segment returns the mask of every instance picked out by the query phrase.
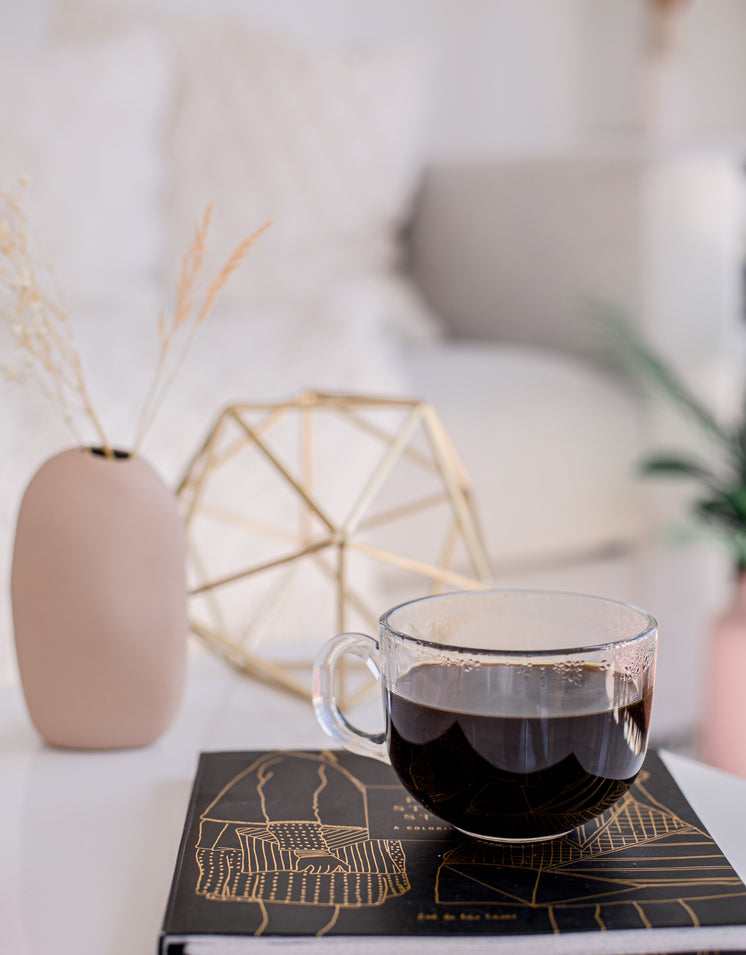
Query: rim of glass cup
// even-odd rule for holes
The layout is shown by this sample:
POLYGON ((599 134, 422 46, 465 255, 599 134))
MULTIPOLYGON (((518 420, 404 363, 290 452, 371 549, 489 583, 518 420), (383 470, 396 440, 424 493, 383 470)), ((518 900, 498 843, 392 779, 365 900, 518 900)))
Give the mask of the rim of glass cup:
POLYGON ((605 650, 642 641, 658 629, 658 623, 652 615, 631 603, 601 596, 569 591, 512 588, 508 589, 490 588, 482 590, 463 590, 425 596, 405 601, 386 611, 379 619, 379 625, 385 628, 390 634, 410 643, 428 648, 457 652, 469 652, 487 656, 504 657, 553 656, 605 650), (549 649, 486 649, 435 642, 407 634, 392 627, 388 619, 396 612, 414 604, 470 595, 512 595, 578 598, 623 608, 641 615, 647 622, 645 627, 633 635, 622 637, 616 640, 573 647, 564 647, 549 649))

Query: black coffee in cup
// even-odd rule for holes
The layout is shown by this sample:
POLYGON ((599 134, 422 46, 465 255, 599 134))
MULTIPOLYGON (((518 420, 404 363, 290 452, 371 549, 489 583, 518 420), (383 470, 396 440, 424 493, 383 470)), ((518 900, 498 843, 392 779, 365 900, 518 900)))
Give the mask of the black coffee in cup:
POLYGON ((391 763, 404 786, 425 808, 465 832, 502 840, 534 840, 566 832, 592 819, 619 799, 633 783, 644 759, 652 693, 642 697, 633 679, 615 669, 590 664, 558 665, 487 663, 470 668, 428 664, 417 665, 397 680, 395 691, 386 690, 388 752, 391 763))
POLYGON ((626 793, 642 766, 648 740, 657 648, 657 624, 653 617, 636 607, 606 598, 550 591, 482 590, 441 594, 409 601, 384 613, 379 620, 378 640, 361 633, 340 634, 324 644, 315 661, 313 695, 316 717, 329 735, 348 749, 390 763, 409 792, 431 812, 469 835, 488 840, 527 842, 558 837, 600 815, 626 793), (338 666, 346 654, 362 658, 382 684, 386 726, 381 733, 362 732, 341 712, 337 697, 338 666))

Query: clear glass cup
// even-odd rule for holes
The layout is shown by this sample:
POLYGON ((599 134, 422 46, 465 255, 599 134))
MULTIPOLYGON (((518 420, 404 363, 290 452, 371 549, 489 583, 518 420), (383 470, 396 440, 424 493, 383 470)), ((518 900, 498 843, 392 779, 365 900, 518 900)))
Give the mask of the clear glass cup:
POLYGON ((313 698, 317 719, 328 734, 350 751, 390 762, 404 787, 428 810, 468 835, 495 841, 540 841, 562 835, 605 811, 627 791, 640 769, 647 749, 656 660, 657 623, 649 614, 633 606, 600 597, 557 592, 494 590, 445 594, 412 601, 389 610, 380 618, 378 640, 363 634, 341 634, 324 645, 314 665, 313 698), (367 733, 350 724, 334 696, 336 664, 347 653, 362 658, 382 685, 386 729, 380 734, 367 733))

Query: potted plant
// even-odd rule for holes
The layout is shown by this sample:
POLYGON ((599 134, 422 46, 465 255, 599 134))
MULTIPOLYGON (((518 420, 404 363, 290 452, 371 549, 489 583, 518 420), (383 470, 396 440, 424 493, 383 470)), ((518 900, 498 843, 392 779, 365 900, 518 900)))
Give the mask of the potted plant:
POLYGON ((127 449, 115 449, 92 403, 68 314, 56 295, 56 286, 31 252, 23 195, 0 194, 0 311, 10 330, 18 361, 9 376, 38 386, 73 433, 76 445, 45 462, 29 482, 19 510, 13 554, 11 588, 15 643, 22 686, 30 716, 42 736, 53 745, 81 748, 110 748, 143 745, 159 737, 172 722, 181 698, 185 672, 187 627, 183 523, 174 494, 140 455, 141 444, 198 330, 233 271, 240 265, 263 229, 243 240, 200 296, 199 284, 211 213, 208 207, 183 263, 173 314, 159 313, 157 326, 159 349, 154 379, 145 399, 135 438, 127 449))
POLYGON ((695 528, 727 549, 731 556, 735 582, 731 604, 713 623, 708 642, 705 702, 699 744, 700 755, 706 762, 746 777, 746 694, 743 681, 746 670, 746 408, 741 419, 732 424, 721 423, 671 368, 630 325, 615 316, 607 321, 612 337, 612 358, 635 380, 659 393, 692 422, 705 440, 700 450, 695 452, 676 450, 651 453, 640 462, 640 472, 644 477, 677 479, 691 482, 696 489, 690 507, 695 528))

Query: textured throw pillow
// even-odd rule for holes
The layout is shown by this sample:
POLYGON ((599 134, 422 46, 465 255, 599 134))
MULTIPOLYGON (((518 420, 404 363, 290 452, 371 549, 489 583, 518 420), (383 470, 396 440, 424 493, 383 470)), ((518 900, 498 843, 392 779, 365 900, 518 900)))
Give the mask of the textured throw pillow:
MULTIPOLYGON (((180 52, 185 62, 180 96, 169 141, 172 182, 169 226, 174 243, 192 223, 194 201, 215 200, 226 234, 239 234, 245 223, 274 219, 276 224, 265 246, 260 288, 272 295, 300 295, 347 275, 378 271, 396 263, 398 232, 406 220, 419 174, 423 86, 420 61, 410 50, 358 50, 342 53, 310 50, 278 37, 269 37, 247 25, 216 21, 182 36, 180 52)), ((233 295, 252 294, 256 283, 247 289, 234 286, 233 295)))
POLYGON ((172 113, 164 138, 168 168, 163 275, 170 280, 177 271, 185 242, 207 202, 215 202, 213 249, 225 249, 268 218, 275 223, 254 255, 256 267, 232 280, 223 299, 225 305, 303 308, 326 297, 336 297, 342 284, 367 289, 369 309, 378 309, 381 327, 393 326, 398 337, 420 339, 436 336, 439 324, 411 285, 398 271, 401 229, 407 222, 422 170, 424 128, 427 114, 428 58, 420 44, 333 51, 313 48, 262 30, 240 17, 202 15, 121 7, 85 0, 57 0, 53 22, 55 35, 68 41, 98 43, 107 37, 145 28, 162 41, 173 69, 172 113))
POLYGON ((101 44, 43 48, 16 54, 6 51, 0 58, 0 187, 14 192, 19 176, 30 177, 28 208, 40 256, 53 266, 70 307, 105 306, 113 294, 119 296, 153 278, 161 254, 163 234, 157 214, 163 187, 161 138, 168 98, 168 70, 157 37, 133 33, 101 44))

